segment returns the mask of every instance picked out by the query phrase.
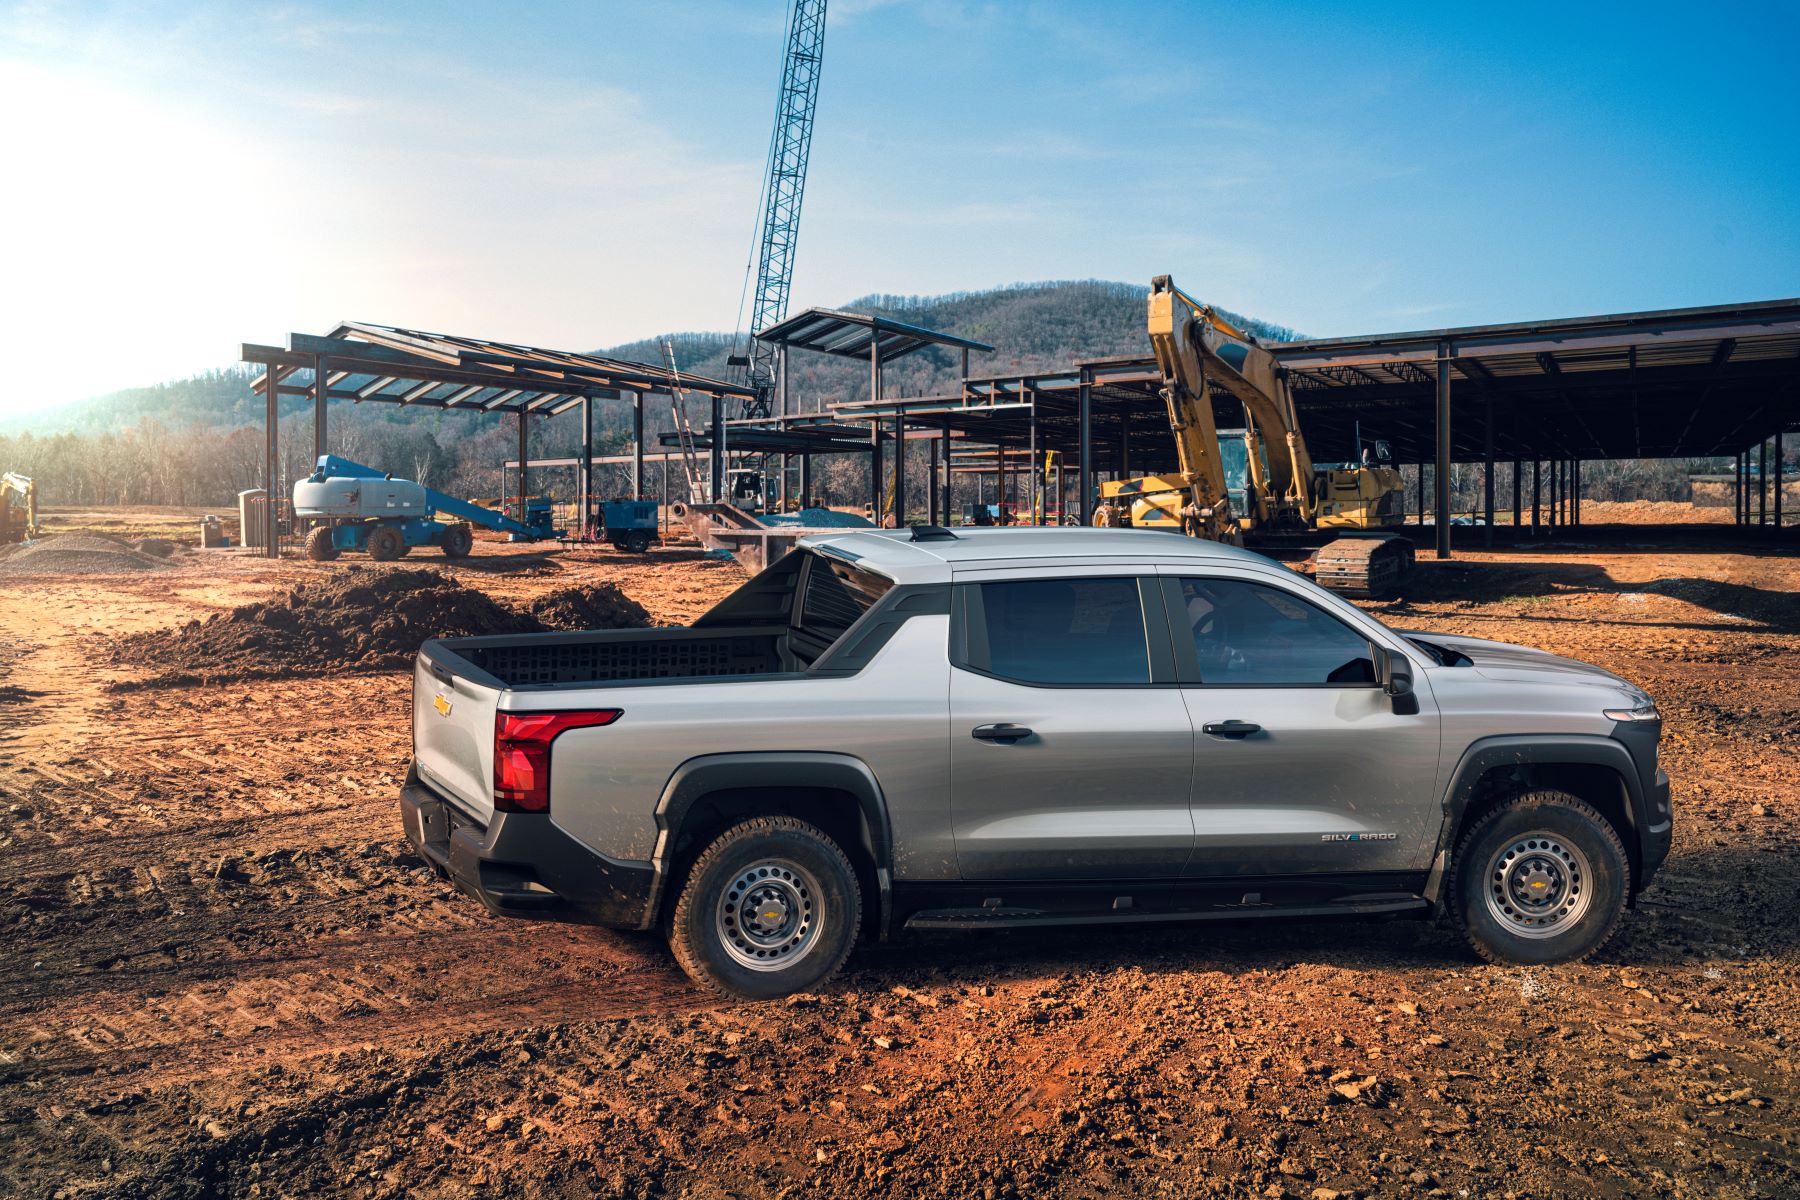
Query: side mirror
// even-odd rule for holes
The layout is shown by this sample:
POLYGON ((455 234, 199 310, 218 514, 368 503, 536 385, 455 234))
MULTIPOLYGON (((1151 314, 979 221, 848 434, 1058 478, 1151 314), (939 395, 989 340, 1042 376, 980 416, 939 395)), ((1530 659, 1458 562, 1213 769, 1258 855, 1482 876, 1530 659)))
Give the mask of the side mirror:
POLYGON ((1418 698, 1414 693, 1414 681, 1409 660, 1383 647, 1373 647, 1376 678, 1384 693, 1391 698, 1393 711, 1399 715, 1416 715, 1420 710, 1418 698))

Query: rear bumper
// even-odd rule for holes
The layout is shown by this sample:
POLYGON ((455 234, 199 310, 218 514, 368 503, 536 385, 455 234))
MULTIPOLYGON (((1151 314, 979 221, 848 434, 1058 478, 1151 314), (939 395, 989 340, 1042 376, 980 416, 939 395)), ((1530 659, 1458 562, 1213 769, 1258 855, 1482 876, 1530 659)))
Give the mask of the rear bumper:
POLYGON ((449 804, 410 770, 398 798, 403 828, 414 848, 465 892, 496 914, 524 917, 569 917, 618 928, 644 929, 653 925, 652 894, 656 874, 650 865, 613 860, 592 851, 555 826, 547 814, 497 813, 485 828, 449 804))

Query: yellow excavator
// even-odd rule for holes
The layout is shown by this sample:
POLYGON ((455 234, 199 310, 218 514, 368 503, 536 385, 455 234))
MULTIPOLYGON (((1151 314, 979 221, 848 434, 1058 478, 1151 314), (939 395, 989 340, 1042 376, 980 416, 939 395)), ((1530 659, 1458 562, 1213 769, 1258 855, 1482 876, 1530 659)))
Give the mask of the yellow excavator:
POLYGON ((37 510, 35 484, 29 477, 13 473, 0 474, 0 545, 25 541, 37 537, 37 510))
POLYGON ((1259 537, 1334 529, 1357 530, 1320 548, 1314 558, 1314 578, 1324 586, 1350 595, 1377 596, 1390 591, 1412 566, 1412 543, 1403 537, 1371 531, 1396 528, 1404 521, 1404 491, 1398 470, 1386 463, 1385 443, 1357 451, 1361 462, 1316 466, 1300 429, 1291 390, 1274 356, 1253 337, 1178 289, 1167 275, 1154 279, 1148 303, 1148 332, 1164 383, 1161 391, 1175 439, 1177 473, 1103 482, 1095 525, 1162 528, 1241 545, 1247 534, 1259 537), (1220 390, 1239 400, 1246 420, 1242 429, 1218 430, 1209 389, 1220 390))

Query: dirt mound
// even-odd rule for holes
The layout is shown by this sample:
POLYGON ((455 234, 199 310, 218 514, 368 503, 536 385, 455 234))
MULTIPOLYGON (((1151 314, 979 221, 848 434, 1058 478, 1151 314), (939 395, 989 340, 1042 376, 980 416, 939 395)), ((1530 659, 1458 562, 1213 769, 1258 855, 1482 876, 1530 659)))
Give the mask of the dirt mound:
POLYGON ((172 540, 161 538, 144 538, 135 543, 135 548, 142 553, 159 558, 170 558, 178 548, 178 544, 172 540))
POLYGON ((239 679, 289 678, 347 671, 387 670, 406 667, 423 642, 432 638, 541 631, 543 624, 429 569, 358 570, 298 585, 277 599, 246 605, 178 628, 126 636, 115 643, 113 662, 123 665, 166 668, 162 674, 123 688, 175 686, 239 679))
POLYGON ((550 592, 533 600, 526 610, 545 626, 555 630, 574 630, 640 628, 653 623, 648 610, 610 583, 602 583, 589 587, 571 587, 550 592))
POLYGON ((140 552, 124 541, 97 535, 60 535, 6 547, 0 550, 0 574, 15 575, 113 574, 162 569, 170 565, 162 558, 140 552))

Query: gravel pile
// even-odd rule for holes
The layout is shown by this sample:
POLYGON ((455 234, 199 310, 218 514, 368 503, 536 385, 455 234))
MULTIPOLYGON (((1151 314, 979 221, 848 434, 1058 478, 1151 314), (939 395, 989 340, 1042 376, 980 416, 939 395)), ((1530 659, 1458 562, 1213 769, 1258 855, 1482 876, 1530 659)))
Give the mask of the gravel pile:
POLYGON ((143 553, 125 542, 105 536, 72 534, 45 538, 0 548, 0 575, 11 576, 130 573, 165 569, 169 565, 165 558, 143 553))

